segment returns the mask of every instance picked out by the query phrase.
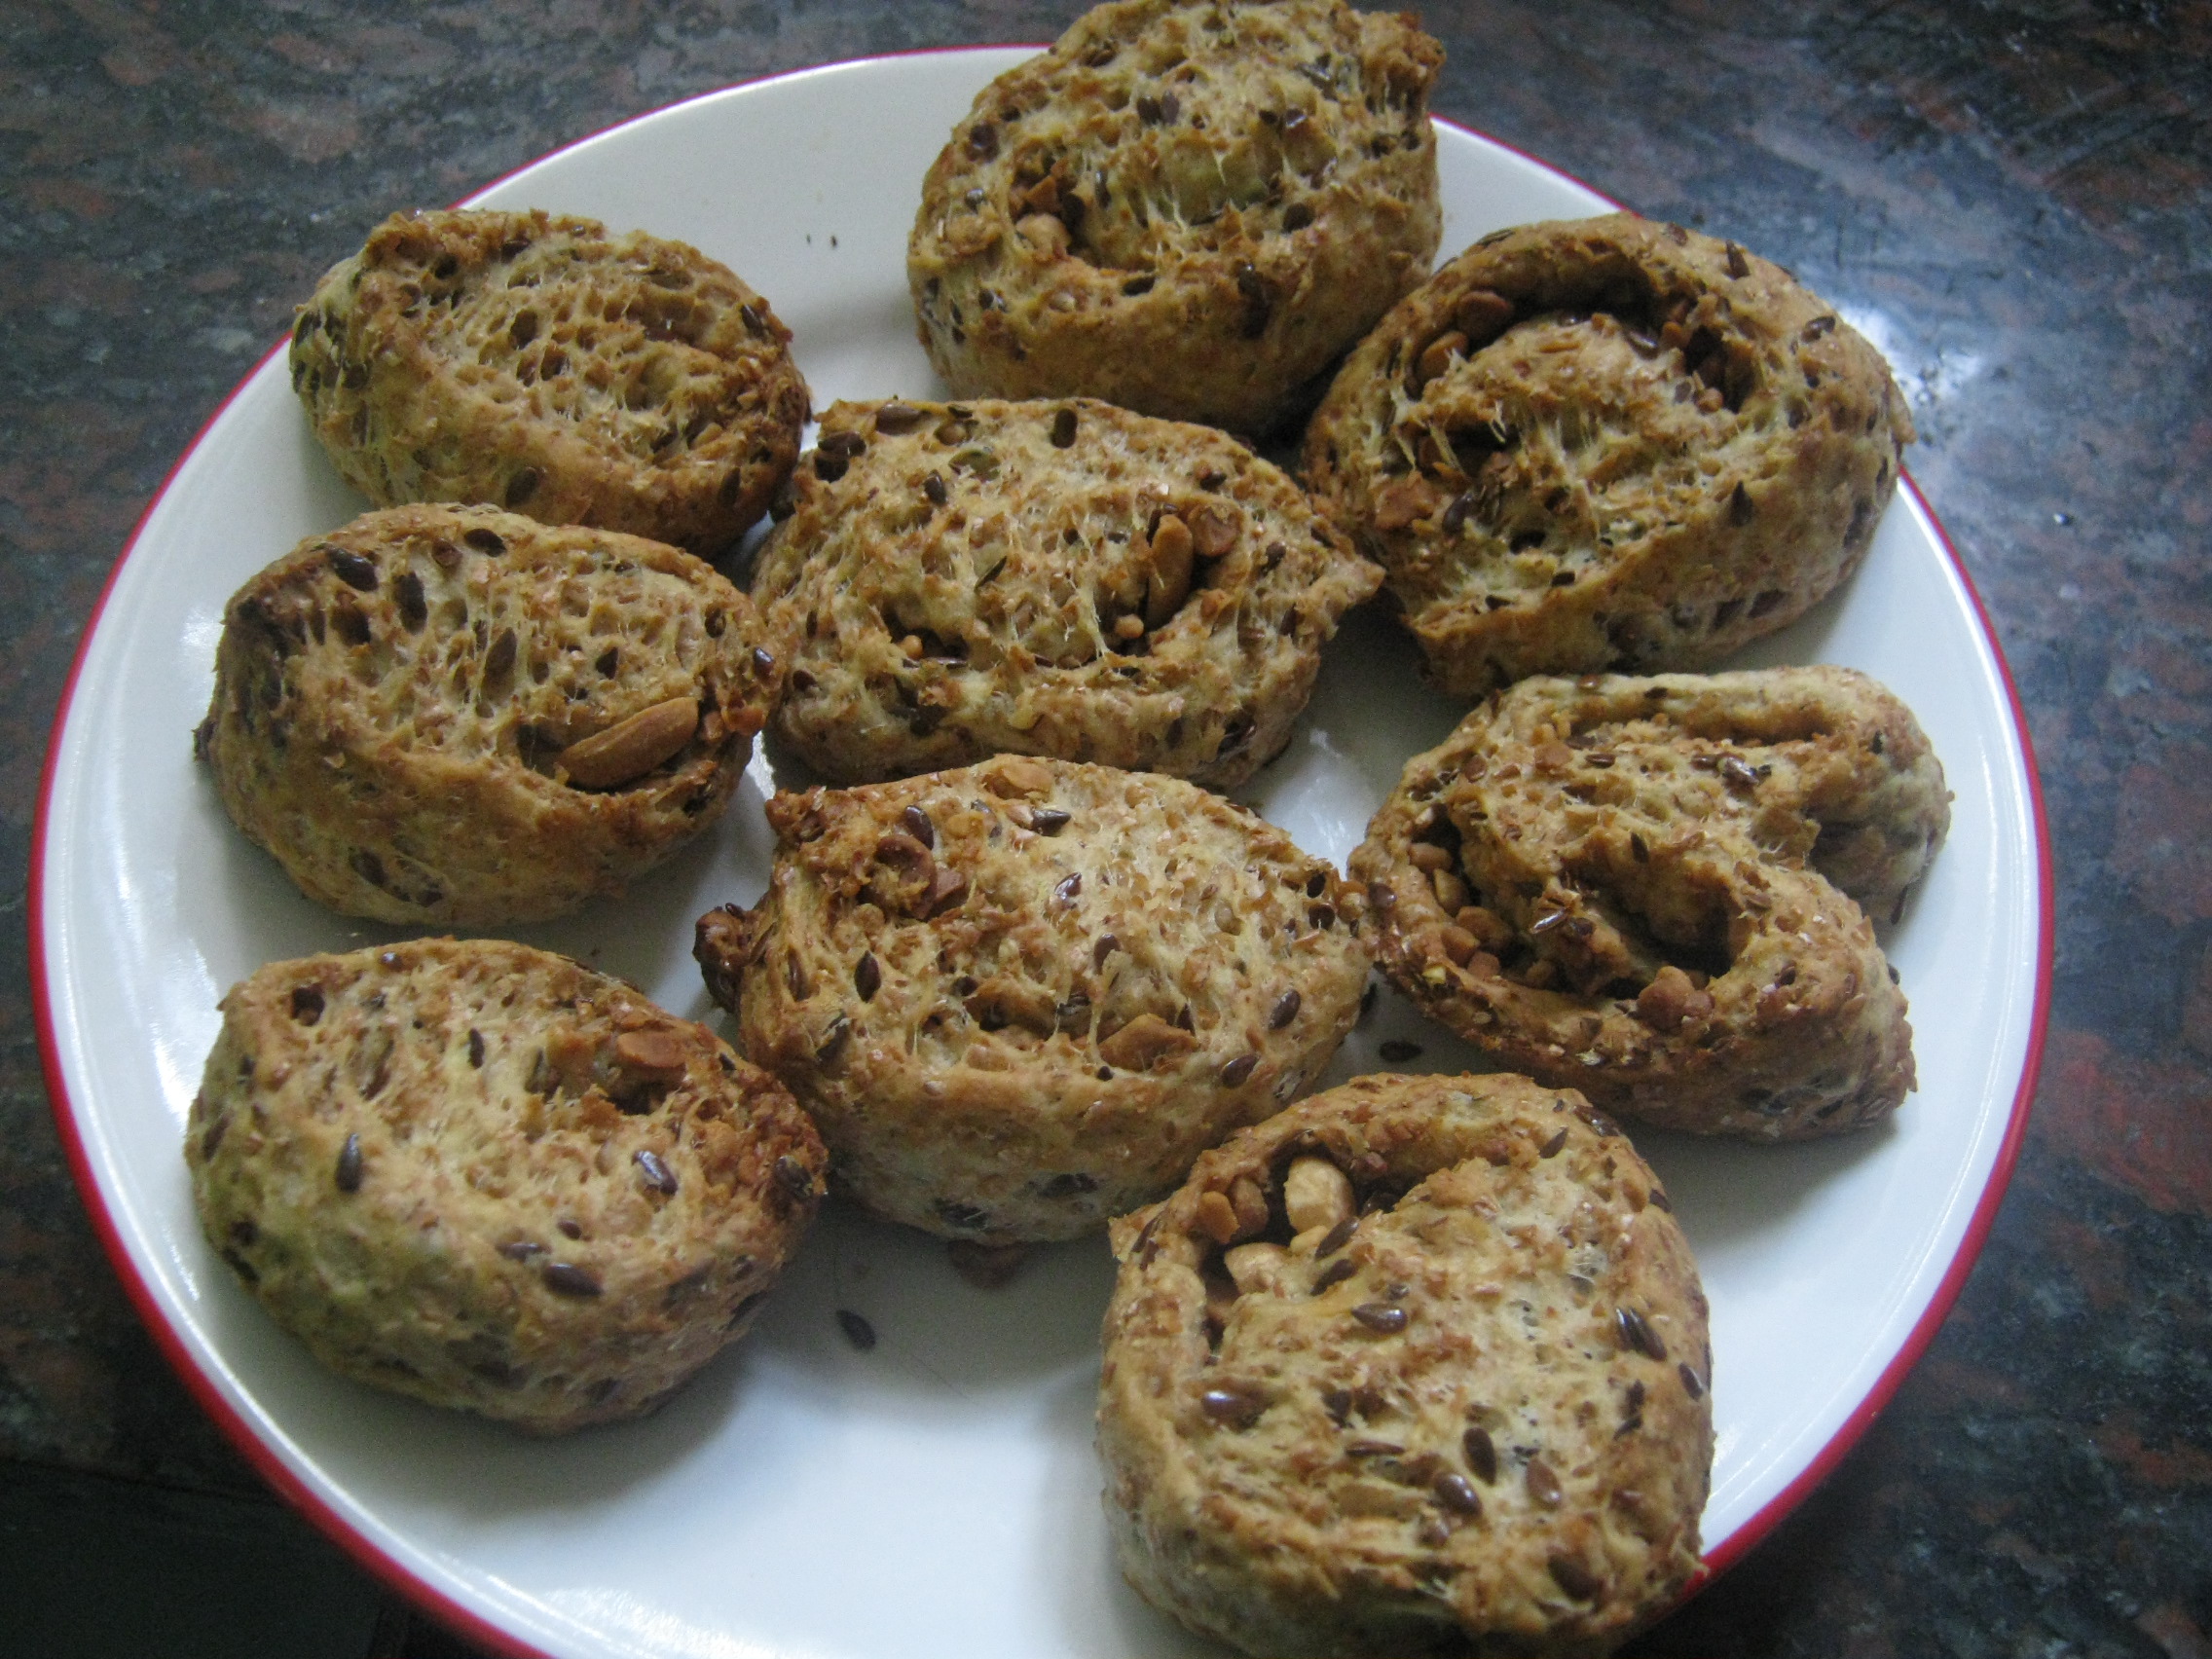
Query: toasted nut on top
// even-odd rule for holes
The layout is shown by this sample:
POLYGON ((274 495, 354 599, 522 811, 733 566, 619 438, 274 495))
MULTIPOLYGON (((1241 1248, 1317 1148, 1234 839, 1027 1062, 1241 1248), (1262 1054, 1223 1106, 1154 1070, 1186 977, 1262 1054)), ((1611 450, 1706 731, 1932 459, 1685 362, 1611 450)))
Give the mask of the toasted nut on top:
POLYGON ((1266 1195, 1257 1182, 1248 1176, 1240 1176, 1231 1185, 1230 1196, 1236 1219, 1239 1236, 1249 1236, 1264 1231, 1269 1219, 1269 1206, 1266 1195))
POLYGON ((1198 1199, 1195 1219, 1198 1227, 1220 1244, 1227 1245, 1235 1237, 1236 1222, 1234 1208, 1227 1197, 1219 1192, 1207 1192, 1198 1199))
POLYGON ((1196 551, 1199 556, 1208 559, 1220 559, 1235 546, 1238 527, 1228 511, 1222 507, 1200 506, 1190 513, 1184 518, 1193 537, 1196 551))
POLYGON ((1282 1271, 1290 1258, 1280 1245, 1265 1242, 1253 1242, 1235 1246, 1224 1253, 1223 1262, 1240 1293, 1250 1293, 1277 1288, 1282 1271))
POLYGON ((1448 914, 1456 915, 1458 910, 1471 904, 1472 895, 1464 881, 1456 871, 1446 869, 1432 872, 1431 884, 1440 907, 1448 914))
POLYGON ((1010 798, 1016 795, 1039 795, 1049 793, 1052 786, 1052 773, 1038 761, 1022 758, 1001 759, 993 771, 983 779, 984 786, 995 794, 1010 798))
POLYGON ((618 1061, 640 1070, 659 1072, 681 1072, 684 1070, 688 1051, 682 1040, 673 1031, 663 1028, 621 1032, 615 1039, 614 1050, 618 1061))
POLYGON ((562 750, 558 762, 572 785, 586 789, 618 788, 647 773, 682 750, 699 726, 699 706, 696 698, 682 696, 657 703, 562 750))
POLYGON ((1150 1014, 1138 1015, 1099 1043, 1100 1057, 1119 1070, 1147 1071, 1163 1060, 1189 1052, 1197 1045, 1194 1035, 1150 1014))
POLYGON ((1472 289, 1462 300, 1454 319, 1457 328, 1466 335, 1468 347, 1477 348, 1490 344, 1514 319, 1515 308, 1512 302, 1490 289, 1472 289))
POLYGON ((1354 1196, 1348 1177, 1336 1165, 1325 1159, 1304 1158, 1292 1161, 1284 1178, 1283 1192, 1285 1214, 1295 1235, 1318 1228, 1331 1228, 1354 1212, 1354 1196))
POLYGON ((1455 354, 1464 352, 1468 345, 1467 335, 1454 329, 1438 337, 1419 355, 1417 362, 1416 382, 1422 386, 1445 372, 1455 354))
POLYGON ((1144 616, 1148 627, 1159 627, 1171 618, 1190 591, 1195 545, 1190 528, 1177 515, 1163 515, 1152 534, 1150 543, 1152 567, 1147 582, 1144 616))
POLYGON ((1637 1000, 1637 1014, 1648 1024, 1660 1030, 1675 1030, 1687 1018, 1701 1018, 1710 1014, 1714 1007, 1713 997, 1698 987, 1680 968, 1667 963, 1644 988, 1637 1000))

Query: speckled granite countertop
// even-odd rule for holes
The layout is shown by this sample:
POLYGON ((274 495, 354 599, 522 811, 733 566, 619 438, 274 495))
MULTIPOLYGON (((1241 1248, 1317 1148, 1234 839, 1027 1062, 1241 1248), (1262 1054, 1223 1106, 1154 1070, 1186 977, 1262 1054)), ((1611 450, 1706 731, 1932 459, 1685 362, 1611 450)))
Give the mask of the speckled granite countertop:
MULTIPOLYGON (((1436 110, 1558 165, 1638 209, 1722 233, 1783 263, 1852 313, 1878 315, 1922 435, 1908 461, 1978 587, 2018 684, 2041 763, 2057 871, 2057 955, 2046 1064, 2017 1174, 1978 1266, 1925 1359, 1836 1474, 1757 1550, 1632 1651, 1653 1655, 2212 1655, 2212 7, 2184 4, 1497 4, 1428 8, 1450 55, 1436 110)), ((814 62, 929 46, 1051 38, 1078 8, 1004 1, 770 0, 521 0, 169 4, 169 0, 14 0, 0 20, 0 607, 6 903, 21 915, 40 766, 72 654, 112 564, 174 459, 288 321, 315 276, 392 208, 449 202, 570 139, 695 92, 814 62)), ((65 1167, 38 1060, 21 922, 0 934, 0 1585, 25 1652, 465 1654, 465 1646, 406 1609, 269 1497, 159 1358, 103 1256, 65 1167)))

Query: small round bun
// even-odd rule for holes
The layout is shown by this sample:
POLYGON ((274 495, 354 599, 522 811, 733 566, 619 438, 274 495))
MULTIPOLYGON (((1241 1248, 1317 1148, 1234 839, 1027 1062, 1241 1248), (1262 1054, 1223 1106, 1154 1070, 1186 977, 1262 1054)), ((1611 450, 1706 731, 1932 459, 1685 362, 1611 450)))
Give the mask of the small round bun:
POLYGON ((747 599, 701 560, 671 546, 614 533, 549 526, 493 509, 414 506, 374 511, 279 558, 234 595, 226 609, 211 708, 195 740, 234 822, 276 857, 305 894, 343 913, 397 923, 479 927, 554 916, 622 888, 719 816, 771 707, 780 674, 747 599))
POLYGON ((1863 558, 1892 492, 1912 423, 1881 354, 1783 270, 1730 242, 1622 214, 1528 226, 1483 239, 1404 299, 1347 360, 1307 432, 1303 468, 1315 497, 1389 572, 1389 586, 1437 683, 1468 697, 1533 673, 1701 668, 1794 619, 1842 581, 1863 558))
POLYGON ((1050 51, 1003 75, 980 94, 927 175, 906 266, 925 349, 956 396, 1092 396, 1156 415, 1263 433, 1310 406, 1320 377, 1432 264, 1440 233, 1435 145, 1425 104, 1444 54, 1406 15, 1361 14, 1332 0, 1233 6, 1185 0, 1116 0, 1084 14, 1050 51))
POLYGON ((795 460, 810 403, 806 387, 787 349, 790 333, 750 286, 692 247, 636 233, 613 237, 591 219, 476 209, 395 215, 325 276, 295 320, 290 377, 319 439, 343 476, 380 506, 434 500, 494 504, 553 524, 584 524, 645 535, 714 557, 756 520, 795 460))
POLYGON ((744 1051, 791 1086, 831 1147, 838 1185, 878 1214, 945 1236, 999 1244, 1073 1237, 1175 1186, 1198 1153, 1237 1126, 1278 1110, 1320 1073, 1355 1019, 1370 965, 1355 900, 1333 869, 1252 814, 1188 783, 1095 766, 1006 756, 966 769, 847 791, 777 793, 767 809, 779 841, 767 893, 750 913, 729 906, 701 918, 696 950, 712 996, 736 1013, 744 1051))
POLYGON ((1707 1307, 1690 1251, 1654 1175, 1613 1126, 1576 1095, 1512 1076, 1403 1077, 1371 1073, 1295 1105, 1202 1157, 1171 1198, 1114 1224, 1119 1275, 1106 1319, 1097 1433, 1108 1511, 1125 1576, 1144 1596, 1196 1630, 1269 1659, 1364 1659, 1419 1654, 1603 1655, 1672 1606, 1695 1573, 1713 1450, 1707 1307))
POLYGON ((1428 1014, 1481 1047, 1501 1065, 1582 1090, 1601 1106, 1669 1128, 1776 1141, 1862 1128, 1894 1111, 1915 1083, 1907 1009, 1867 915, 1895 919, 1949 825, 1942 769, 1909 710, 1877 682, 1845 668, 1800 667, 1702 677, 1530 679, 1483 704, 1438 748, 1412 759, 1350 860, 1351 878, 1366 885, 1381 965, 1428 1014))
POLYGON ((824 779, 854 784, 963 764, 1002 752, 1031 753, 1180 775, 1224 788, 1242 783, 1283 748, 1313 688, 1321 650, 1345 611, 1376 591, 1382 571, 1357 556, 1286 475, 1215 429, 1134 415, 1091 400, 1026 402, 837 404, 825 417, 817 448, 797 471, 792 507, 766 543, 751 587, 793 668, 776 731, 824 779))
POLYGON ((669 1015, 624 985, 559 956, 501 941, 424 939, 391 946, 270 964, 233 988, 187 1125, 185 1155, 203 1234, 273 1317, 333 1370, 367 1383, 547 1434, 646 1412, 745 1329, 813 1217, 827 1159, 810 1124, 785 1089, 700 1026, 669 1015))

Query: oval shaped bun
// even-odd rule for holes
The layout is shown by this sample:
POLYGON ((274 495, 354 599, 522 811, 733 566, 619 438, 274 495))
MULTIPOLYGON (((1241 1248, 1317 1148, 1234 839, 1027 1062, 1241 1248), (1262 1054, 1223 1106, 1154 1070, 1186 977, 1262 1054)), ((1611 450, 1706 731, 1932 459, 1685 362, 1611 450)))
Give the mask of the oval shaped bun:
POLYGON ((211 708, 195 740, 234 822, 275 856, 307 896, 347 914, 401 923, 484 926, 554 916, 624 886, 719 816, 772 705, 780 673, 746 598, 703 562, 672 546, 608 532, 550 527, 494 509, 413 506, 371 512, 328 535, 312 537, 245 584, 227 605, 211 708))
POLYGON ((596 221, 530 212, 465 209, 395 215, 325 276, 294 323, 291 377, 318 438, 344 477, 380 506, 427 501, 488 502, 550 523, 587 524, 647 536, 711 557, 731 545, 759 515, 795 460, 810 398, 787 349, 790 333, 754 289, 694 248, 636 232, 614 237, 596 221))
POLYGON ((272 1315, 332 1369, 371 1384, 549 1434, 645 1413, 745 1329, 815 1213, 826 1158, 810 1124, 783 1088, 698 1025, 669 1015, 624 985, 552 954, 498 940, 418 940, 393 946, 270 964, 233 988, 188 1121, 185 1154, 203 1233, 272 1315))
POLYGON ((1321 649, 1346 610, 1373 594, 1381 579, 1283 473, 1220 432, 1079 401, 837 404, 825 416, 817 449, 795 475, 793 507, 765 544, 751 587, 793 670, 776 731, 823 778, 852 784, 969 763, 999 752, 1030 753, 1181 775, 1227 789, 1246 780, 1283 748, 1314 686, 1321 649))
POLYGON ((1850 669, 1802 667, 1700 677, 1530 679, 1484 703, 1439 748, 1412 759, 1349 862, 1353 879, 1367 885, 1382 966, 1429 1014, 1484 1049, 1497 1063, 1583 1092, 1604 1109, 1690 1132, 1792 1140, 1865 1126, 1896 1109, 1915 1081, 1906 1005, 1866 916, 1894 917, 1948 827, 1943 772, 1910 711, 1879 684, 1850 669))
POLYGON ((1198 1153, 1237 1125, 1275 1111, 1319 1074, 1354 1021, 1370 965, 1354 898, 1333 869, 1246 810, 1178 780, 1024 757, 1002 757, 971 768, 853 790, 776 794, 767 808, 779 841, 768 890, 754 910, 719 909, 700 920, 697 951, 711 994, 736 1013, 744 1051, 783 1079, 812 1114, 833 1152, 838 1185, 882 1215, 941 1235, 999 1243, 1072 1237, 1174 1186, 1198 1153))
POLYGON ((1459 1653, 1605 1654, 1678 1600, 1694 1572, 1714 1445, 1707 1308, 1694 1261, 1655 1177, 1625 1139, 1577 1096, 1512 1076, 1410 1077, 1371 1074, 1301 1102, 1203 1156, 1173 1197, 1114 1226, 1119 1273, 1107 1316, 1096 1435, 1123 1570, 1145 1596, 1197 1630, 1271 1659, 1459 1653))
POLYGON ((1721 240, 1622 214, 1523 227, 1483 239, 1406 297, 1348 358, 1306 434, 1303 468, 1316 498, 1381 564, 1436 683, 1469 697, 1533 673, 1701 668, 1794 619, 1842 581, 1863 558, 1892 492, 1912 423, 1881 354, 1782 269, 1721 240))
POLYGON ((1089 396, 1157 415, 1263 433, 1310 405, 1316 381, 1431 265, 1440 234, 1435 150, 1425 105, 1443 52, 1405 16, 1357 13, 1335 0, 1233 7, 1177 0, 1116 0, 1086 13, 1050 51, 1004 75, 980 94, 929 172, 908 251, 908 278, 930 360, 958 396, 1089 396))

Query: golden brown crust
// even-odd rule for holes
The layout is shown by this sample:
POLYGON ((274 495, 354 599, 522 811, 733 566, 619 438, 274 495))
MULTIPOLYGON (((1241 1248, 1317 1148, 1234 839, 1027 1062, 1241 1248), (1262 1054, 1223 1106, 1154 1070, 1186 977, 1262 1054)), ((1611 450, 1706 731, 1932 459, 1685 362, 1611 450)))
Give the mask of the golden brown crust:
POLYGON ((1107 1315, 1098 1422, 1108 1509, 1126 1575, 1149 1599, 1201 1632, 1275 1658, 1431 1653, 1602 1655, 1669 1607, 1694 1573, 1713 1449, 1707 1309, 1693 1260, 1656 1179, 1623 1137, 1577 1095, 1505 1075, 1456 1078, 1369 1075, 1302 1102, 1203 1156, 1172 1198, 1115 1224, 1118 1281, 1107 1315))
POLYGON ((1370 960, 1358 931, 1358 903, 1334 870, 1247 811, 1178 780, 1028 757, 1001 757, 970 768, 855 790, 777 793, 767 808, 779 843, 767 893, 751 912, 721 909, 700 919, 697 953, 712 996, 737 1013, 743 1050, 781 1077, 813 1114, 834 1155, 838 1185, 882 1215, 942 1235, 997 1242, 1073 1237, 1178 1182, 1197 1154, 1235 1126, 1276 1110, 1317 1076, 1354 1021, 1370 960))
POLYGON ((1443 746, 1412 759, 1349 862, 1352 879, 1367 886, 1381 965, 1426 1011, 1510 1068, 1582 1090, 1602 1106, 1667 1127, 1773 1140, 1835 1133, 1880 1121, 1901 1101, 1915 1080, 1905 1005, 1865 914, 1895 915, 1948 827, 1941 768, 1907 708, 1872 681, 1848 669, 1808 667, 1717 675, 1527 680, 1472 712, 1443 746))
POLYGON ((387 947, 270 964, 234 987, 188 1123, 184 1152, 204 1235, 273 1316, 335 1371, 375 1385, 551 1434, 647 1411, 745 1329, 816 1211, 827 1159, 809 1123, 784 1088, 698 1025, 669 1015, 624 985, 555 955, 498 940, 418 940, 387 947))
POLYGON ((1528 226, 1484 238, 1405 299, 1348 358, 1307 432, 1303 468, 1316 499, 1382 564, 1434 681, 1470 697, 1531 673, 1700 668, 1797 617, 1855 570, 1870 544, 1913 427, 1882 356, 1786 272, 1730 242, 1623 214, 1528 226))
POLYGON ((791 335, 760 297, 725 268, 687 245, 636 233, 613 237, 591 219, 476 209, 394 215, 323 278, 294 323, 290 373, 318 438, 344 476, 381 506, 423 501, 483 502, 520 511, 548 524, 585 524, 649 536, 713 557, 756 520, 795 460, 810 399, 787 347, 791 335))
POLYGON ((1335 0, 1286 0, 1261 5, 1119 0, 1088 11, 1045 54, 1010 71, 982 92, 928 174, 908 252, 908 277, 930 359, 957 395, 1022 397, 1084 394, 1158 415, 1263 433, 1311 403, 1312 384, 1432 263, 1440 233, 1434 139, 1425 105, 1443 52, 1408 16, 1357 13, 1335 0))
POLYGON ((777 731, 826 780, 854 784, 969 763, 998 752, 1040 754, 1185 776, 1225 788, 1244 782, 1288 742, 1342 613, 1376 591, 1382 572, 1356 556, 1284 474, 1218 431, 1077 399, 1029 403, 839 403, 825 415, 816 450, 795 475, 793 506, 764 546, 752 587, 793 669, 777 731))
POLYGON ((552 916, 620 888, 719 817, 772 704, 781 675, 746 598, 700 560, 672 546, 608 532, 549 527, 495 509, 414 506, 374 511, 279 558, 231 598, 217 653, 215 694, 195 747, 212 768, 227 812, 312 898, 344 913, 401 923, 483 926, 552 916))

